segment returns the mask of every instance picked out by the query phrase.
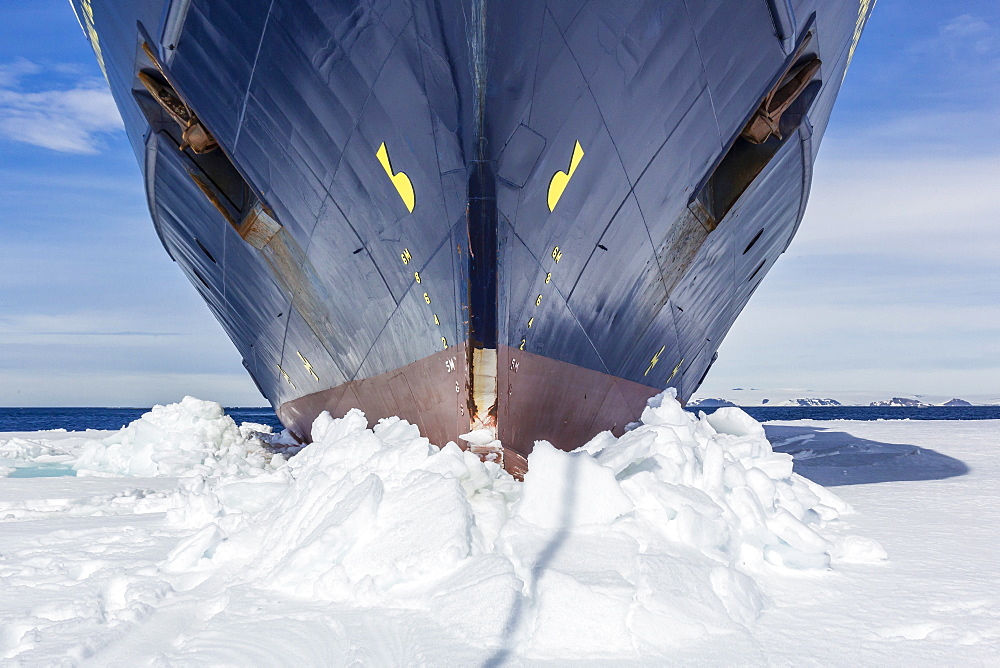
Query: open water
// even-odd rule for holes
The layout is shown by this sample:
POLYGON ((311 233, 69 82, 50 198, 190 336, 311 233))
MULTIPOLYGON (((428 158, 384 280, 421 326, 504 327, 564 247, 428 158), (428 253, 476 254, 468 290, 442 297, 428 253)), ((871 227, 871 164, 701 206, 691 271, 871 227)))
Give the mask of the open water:
MULTIPOLYGON (((64 429, 71 431, 79 431, 88 429, 117 430, 142 416, 150 408, 55 407, 0 407, 0 432, 64 429)), ((277 431, 281 430, 282 426, 271 408, 234 407, 224 409, 237 423, 251 422, 269 425, 277 431)))
MULTIPOLYGON (((939 406, 919 407, 898 407, 842 406, 806 407, 756 406, 743 409, 758 421, 811 419, 816 420, 887 420, 900 419, 923 420, 971 420, 1000 419, 1000 406, 944 407, 939 406)), ((0 432, 64 429, 74 431, 89 429, 116 430, 141 417, 149 408, 42 407, 36 408, 0 407, 0 432)), ((225 410, 237 423, 250 422, 266 424, 279 431, 283 428, 271 408, 233 407, 225 410)), ((703 409, 707 413, 714 413, 715 408, 693 409, 693 413, 703 409)))

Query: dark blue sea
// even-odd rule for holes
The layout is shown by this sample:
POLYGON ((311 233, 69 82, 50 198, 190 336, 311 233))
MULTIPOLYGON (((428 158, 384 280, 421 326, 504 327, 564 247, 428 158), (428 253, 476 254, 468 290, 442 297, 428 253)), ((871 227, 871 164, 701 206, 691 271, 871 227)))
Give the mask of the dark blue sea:
MULTIPOLYGON (((0 432, 19 431, 34 431, 54 429, 64 429, 72 431, 78 431, 87 429, 116 430, 128 424, 148 412, 151 408, 105 408, 83 407, 40 407, 36 408, 0 407, 0 432)), ((253 422, 272 426, 278 432, 282 427, 273 410, 269 408, 230 407, 225 409, 238 425, 243 422, 253 422)))
MULTIPOLYGON (((944 407, 860 407, 846 406, 802 407, 756 406, 743 409, 760 422, 807 419, 818 420, 861 420, 900 419, 923 420, 971 420, 1000 419, 1000 406, 944 407)), ((0 407, 0 432, 63 429, 76 431, 88 429, 116 430, 142 416, 149 408, 44 407, 38 408, 0 407)), ((277 431, 283 428, 271 408, 232 407, 225 410, 237 423, 252 422, 270 425, 277 431)), ((706 413, 714 413, 715 408, 691 408, 692 413, 703 409, 706 413)))

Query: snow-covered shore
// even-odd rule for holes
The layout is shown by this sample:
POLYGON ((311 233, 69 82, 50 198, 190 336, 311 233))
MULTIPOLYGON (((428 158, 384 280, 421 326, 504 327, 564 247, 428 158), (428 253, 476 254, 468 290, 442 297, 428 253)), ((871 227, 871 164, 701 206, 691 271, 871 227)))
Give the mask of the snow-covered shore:
POLYGON ((0 478, 0 664, 37 665, 63 661, 116 665, 177 664, 278 665, 519 664, 542 662, 752 664, 988 663, 1000 656, 999 509, 994 481, 1000 477, 1000 422, 768 422, 768 437, 786 452, 773 452, 762 427, 736 408, 697 419, 666 395, 643 415, 643 424, 619 439, 602 434, 573 454, 537 446, 524 484, 452 445, 438 451, 405 422, 390 418, 373 426, 358 412, 340 420, 320 417, 314 444, 302 450, 264 448, 248 427, 238 428, 214 403, 191 400, 158 409, 119 432, 0 434, 0 473, 35 467, 73 467, 78 477, 0 478), (836 495, 792 472, 793 455, 797 471, 837 487, 836 495))

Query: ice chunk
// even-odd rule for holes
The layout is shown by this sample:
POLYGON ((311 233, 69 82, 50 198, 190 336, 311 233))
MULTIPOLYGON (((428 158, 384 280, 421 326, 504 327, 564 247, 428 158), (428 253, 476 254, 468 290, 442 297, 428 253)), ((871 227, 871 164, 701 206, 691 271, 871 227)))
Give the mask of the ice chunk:
POLYGON ((528 459, 528 472, 525 476, 521 500, 516 511, 520 517, 537 526, 552 528, 577 526, 588 524, 608 524, 633 508, 632 502, 622 490, 613 470, 599 463, 586 452, 567 453, 557 449, 547 442, 537 441, 528 459))
MULTIPOLYGON (((792 457, 773 452, 760 425, 736 407, 697 417, 684 411, 670 391, 651 400, 640 423, 619 438, 605 431, 574 452, 564 452, 543 441, 536 442, 523 483, 453 442, 436 449, 408 421, 385 418, 370 428, 366 416, 355 409, 340 419, 323 412, 313 424, 314 441, 285 462, 280 456, 254 466, 255 448, 211 406, 182 405, 156 411, 89 451, 87 459, 113 470, 187 471, 168 518, 175 527, 204 526, 176 548, 161 569, 189 588, 209 569, 229 564, 225 576, 292 596, 344 605, 418 608, 454 632, 469 634, 477 646, 513 649, 524 657, 637 658, 642 648, 663 648, 710 635, 737 633, 753 625, 765 602, 755 577, 762 570, 772 576, 782 568, 825 569, 835 562, 877 560, 885 552, 861 539, 834 539, 828 525, 850 508, 830 492, 792 473, 792 457)), ((495 447, 493 432, 481 430, 462 437, 472 447, 495 447)))
POLYGON ((150 477, 155 476, 246 474, 270 469, 270 455, 256 438, 248 438, 217 403, 185 397, 180 403, 156 407, 121 430, 102 440, 87 442, 73 465, 80 475, 99 473, 150 477))
POLYGON ((881 563, 888 560, 888 555, 882 546, 877 542, 869 538, 855 535, 848 535, 837 541, 833 552, 834 561, 838 563, 847 563, 868 564, 881 563))
POLYGON ((556 570, 547 570, 539 580, 533 612, 534 622, 528 633, 525 650, 529 653, 546 656, 589 658, 595 655, 634 656, 634 648, 627 624, 635 587, 623 579, 612 577, 596 578, 587 574, 569 575, 556 570))
POLYGON ((473 445, 486 445, 492 443, 495 439, 495 435, 492 430, 484 428, 472 431, 468 433, 460 435, 461 439, 473 445))
POLYGON ((767 527, 787 544, 800 551, 810 553, 825 553, 832 547, 830 542, 824 539, 813 530, 797 519, 784 509, 779 509, 767 522, 767 527))
POLYGON ((181 572, 190 570, 206 558, 210 558, 215 547, 224 537, 218 525, 213 523, 205 526, 196 533, 183 541, 170 553, 162 566, 163 570, 170 572, 181 572))
POLYGON ((707 422, 719 433, 740 437, 747 437, 766 440, 765 433, 762 425, 738 407, 722 407, 706 417, 707 422))

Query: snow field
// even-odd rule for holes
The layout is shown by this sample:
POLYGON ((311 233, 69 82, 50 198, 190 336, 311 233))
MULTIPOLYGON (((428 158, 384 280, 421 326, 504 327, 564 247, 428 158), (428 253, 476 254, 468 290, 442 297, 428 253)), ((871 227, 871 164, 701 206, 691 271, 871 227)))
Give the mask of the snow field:
MULTIPOLYGON (((373 428, 358 410, 338 420, 323 413, 313 427, 315 442, 288 459, 264 447, 251 426, 237 427, 218 404, 192 399, 156 408, 125 428, 99 439, 65 438, 58 442, 10 438, 0 448, 22 464, 56 456, 83 476, 139 476, 154 489, 117 484, 118 491, 72 499, 0 501, 0 520, 72 523, 74 518, 122 515, 140 524, 103 538, 103 551, 122 556, 111 561, 88 557, 90 547, 56 561, 41 555, 74 549, 60 543, 15 552, 19 558, 0 561, 0 575, 29 598, 39 595, 30 582, 39 577, 90 593, 79 600, 44 603, 7 625, 0 643, 0 658, 42 662, 73 645, 71 656, 128 659, 149 652, 148 629, 172 617, 164 611, 210 600, 205 622, 233 614, 226 603, 234 593, 280 600, 279 609, 321 608, 365 616, 381 611, 403 616, 403 628, 436 627, 449 638, 430 647, 435 655, 471 652, 479 661, 577 659, 645 660, 721 636, 749 637, 768 599, 761 577, 785 578, 794 571, 823 573, 840 563, 881 562, 886 554, 875 541, 835 530, 849 506, 823 488, 793 473, 791 455, 773 452, 761 426, 735 407, 695 418, 668 392, 651 401, 637 427, 619 438, 605 432, 571 454, 537 443, 523 484, 452 443, 439 450, 398 417, 380 420, 373 428), (67 619, 91 632, 77 636, 65 629, 67 619), (42 572, 29 564, 44 560, 42 572)), ((45 481, 66 486, 139 479, 81 477, 45 481)), ((356 644, 325 648, 326 656, 370 656, 356 644)), ((429 638, 399 647, 397 658, 414 659, 429 638)), ((211 624, 181 635, 211 636, 211 624)), ((72 528, 66 542, 81 538, 72 528)))

